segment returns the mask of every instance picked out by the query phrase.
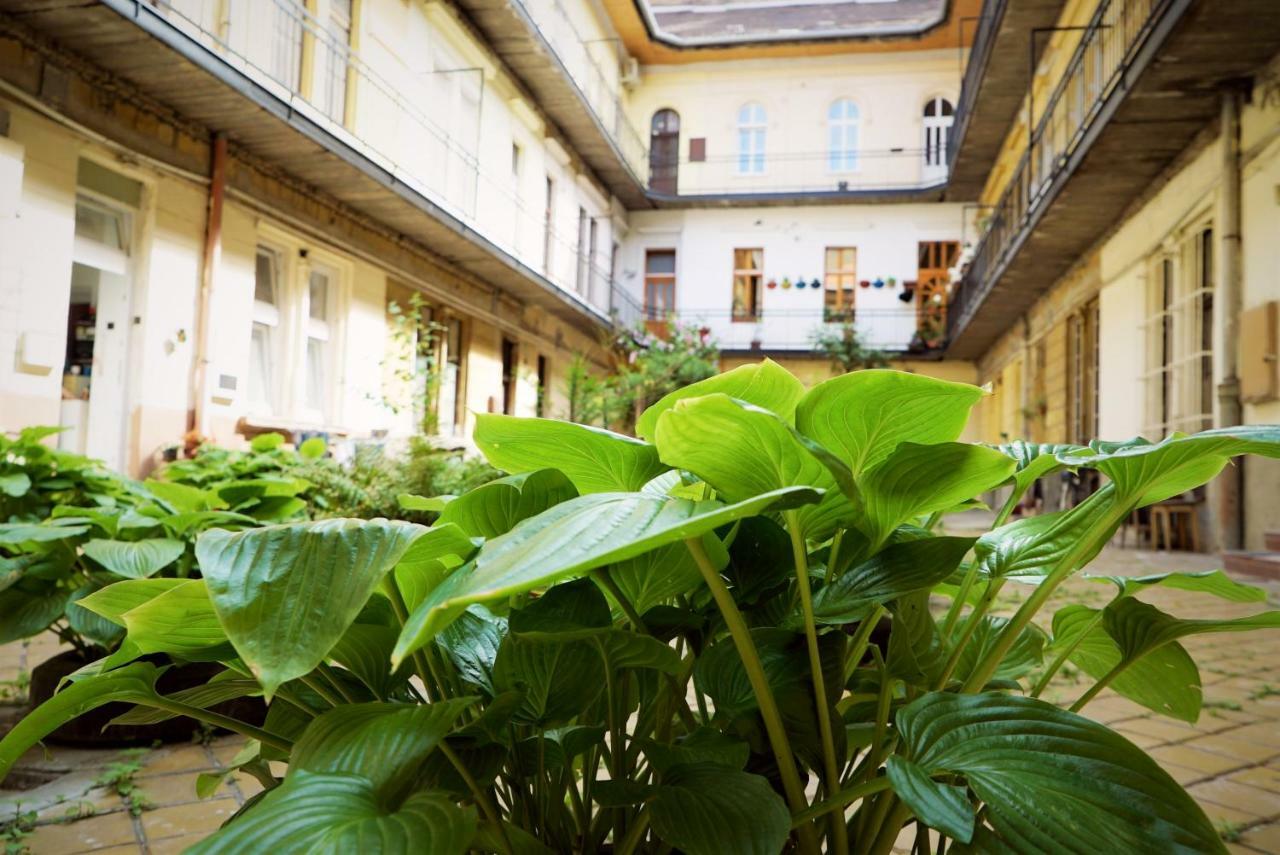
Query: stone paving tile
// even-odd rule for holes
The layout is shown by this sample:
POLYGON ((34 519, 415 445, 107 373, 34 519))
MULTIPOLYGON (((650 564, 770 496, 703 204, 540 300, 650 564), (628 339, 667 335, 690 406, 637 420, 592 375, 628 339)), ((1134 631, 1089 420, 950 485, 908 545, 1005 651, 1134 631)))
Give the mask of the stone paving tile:
MULTIPOLYGON (((1185 645, 1200 666, 1206 707, 1195 725, 1163 718, 1108 691, 1084 710, 1087 716, 1113 727, 1143 747, 1201 802, 1208 816, 1222 829, 1229 851, 1238 855, 1280 854, 1280 654, 1280 632, 1188 638, 1185 645)), ((124 809, 118 796, 91 785, 100 768, 118 758, 118 752, 63 749, 31 752, 21 764, 51 773, 80 771, 80 789, 64 784, 18 794, 0 791, 0 806, 15 795, 27 798, 44 792, 38 827, 28 840, 32 855, 71 855, 91 851, 99 855, 166 855, 178 853, 212 831, 262 787, 253 777, 241 774, 229 776, 210 800, 197 800, 194 790, 196 775, 226 765, 241 747, 242 739, 222 736, 207 746, 187 745, 166 746, 143 754, 137 782, 155 806, 135 819, 124 809), (74 810, 92 810, 94 815, 72 822, 62 821, 74 810)), ((1216 556, 1106 549, 1089 571, 1097 574, 1134 575, 1177 570, 1198 571, 1218 568, 1216 556)), ((1229 603, 1188 592, 1150 588, 1141 598, 1175 615, 1189 617, 1229 617, 1253 613, 1265 605, 1229 603)), ((33 665, 58 652, 57 639, 46 637, 0 647, 0 705, 6 700, 5 690, 33 665)), ((1040 622, 1046 626, 1055 607, 1078 600, 1099 608, 1112 596, 1110 587, 1075 578, 1053 597, 1040 622)), ((1045 698, 1068 705, 1091 684, 1086 676, 1062 674, 1045 693, 1045 698)), ((999 610, 1008 613, 1015 609, 1028 589, 1012 586, 998 600, 999 610)), ((1280 599, 1280 584, 1268 584, 1273 608, 1280 599)), ((912 834, 904 832, 899 843, 909 847, 912 834)))

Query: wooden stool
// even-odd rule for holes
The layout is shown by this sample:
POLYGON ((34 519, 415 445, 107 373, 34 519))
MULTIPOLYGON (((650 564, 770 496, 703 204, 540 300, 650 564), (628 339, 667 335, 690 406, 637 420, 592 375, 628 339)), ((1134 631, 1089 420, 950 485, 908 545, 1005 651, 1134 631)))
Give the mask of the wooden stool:
POLYGON ((1150 506, 1150 528, 1152 548, 1159 550, 1163 539, 1163 549, 1174 550, 1174 530, 1178 532, 1179 536, 1178 540, 1187 548, 1194 552, 1200 552, 1200 543, 1197 504, 1190 502, 1167 502, 1150 506))

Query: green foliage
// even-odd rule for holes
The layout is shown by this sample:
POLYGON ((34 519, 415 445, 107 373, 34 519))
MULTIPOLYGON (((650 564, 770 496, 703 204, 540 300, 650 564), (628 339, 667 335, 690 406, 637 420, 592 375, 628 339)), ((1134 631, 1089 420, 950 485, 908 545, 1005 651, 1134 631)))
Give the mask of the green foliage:
POLYGON ((635 428, 637 416, 647 406, 671 392, 716 375, 720 349, 703 328, 680 324, 672 319, 659 333, 652 332, 645 324, 624 331, 605 344, 611 355, 611 368, 603 373, 595 372, 581 355, 571 364, 568 376, 569 420, 577 423, 607 427, 629 432, 635 428))
MULTIPOLYGON (((1260 603, 1262 592, 1215 573, 1112 578, 1114 598, 1101 607, 1071 602, 1050 616, 1042 609, 1067 578, 1082 571, 1134 509, 1212 478, 1235 453, 1280 456, 1280 430, 1260 427, 1088 446, 977 446, 957 441, 982 390, 894 371, 863 371, 809 389, 767 360, 657 396, 636 422, 641 439, 545 419, 482 418, 476 443, 508 476, 469 489, 402 491, 396 502, 419 520, 295 520, 259 527, 248 504, 301 479, 290 469, 252 470, 236 480, 173 482, 122 514, 94 508, 6 530, 22 551, 3 579, 42 574, 77 538, 119 540, 126 546, 95 547, 93 589, 75 593, 84 632, 124 635, 114 654, 82 672, 0 741, 0 773, 55 727, 108 701, 137 704, 121 721, 146 722, 183 714, 248 738, 233 765, 255 775, 268 789, 193 851, 561 852, 887 855, 906 824, 947 839, 947 852, 1224 852, 1220 835, 1193 800, 1136 745, 1077 713, 1106 686, 1162 714, 1193 722, 1202 707, 1199 672, 1180 640, 1195 634, 1275 629, 1280 613, 1264 611, 1227 620, 1167 615, 1139 598, 1156 585, 1239 603, 1260 603), (998 486, 1013 485, 1014 502, 1039 472, 1093 467, 1109 481, 1077 508, 1005 524, 973 539, 934 534, 936 518, 998 486), (149 655, 220 662, 225 669, 206 684, 162 696, 149 655), (1035 699, 1062 667, 1093 679, 1068 711, 1035 699), (156 543, 208 527, 195 546, 200 578, 168 575, 173 548, 156 543), (220 700, 262 694, 269 708, 261 726, 213 713, 220 700), (1014 614, 992 614, 1001 586, 1014 579, 1032 591, 1014 614), (929 609, 934 596, 952 598, 945 616, 929 609)), ((230 467, 286 451, 266 439, 230 467)), ((32 600, 19 615, 58 604, 32 600)))
POLYGON ((863 342, 855 324, 850 321, 844 321, 837 327, 831 324, 823 324, 816 328, 810 337, 814 350, 829 359, 835 372, 846 373, 866 369, 886 368, 891 363, 888 354, 883 351, 869 347, 863 342))

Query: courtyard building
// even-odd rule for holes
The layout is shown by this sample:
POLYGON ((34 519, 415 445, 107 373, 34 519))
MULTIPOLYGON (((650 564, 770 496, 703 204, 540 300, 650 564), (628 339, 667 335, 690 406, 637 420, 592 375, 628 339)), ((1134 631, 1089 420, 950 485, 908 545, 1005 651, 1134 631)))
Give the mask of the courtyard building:
MULTIPOLYGON (((566 417, 574 360, 605 369, 609 336, 674 320, 704 328, 722 347, 722 368, 771 356, 811 383, 832 373, 813 345, 816 331, 849 329, 909 371, 991 386, 968 439, 1073 443, 1280 421, 1280 16, 1274 0, 862 0, 816 5, 609 0, 0 0, 0 430, 60 423, 59 444, 138 475, 187 435, 233 445, 266 430, 352 442, 396 440, 421 431, 463 446, 479 412, 566 417)), ((1261 549, 1265 532, 1280 529, 1280 461, 1249 459, 1182 503, 1198 524, 1201 549, 1261 549)), ((1039 491, 1045 509, 1072 502, 1092 485, 1056 480, 1039 491)))

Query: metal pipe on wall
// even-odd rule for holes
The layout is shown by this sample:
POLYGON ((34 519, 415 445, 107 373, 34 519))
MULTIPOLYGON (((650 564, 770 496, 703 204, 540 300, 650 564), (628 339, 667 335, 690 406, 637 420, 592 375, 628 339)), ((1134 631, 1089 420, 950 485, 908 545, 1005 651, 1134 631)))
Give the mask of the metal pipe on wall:
POLYGON ((213 139, 211 149, 210 182, 205 237, 201 266, 201 281, 197 312, 193 370, 193 401, 189 427, 200 441, 208 437, 208 382, 209 366, 210 310, 222 248, 221 233, 226 184, 227 153, 228 149, 226 135, 218 132, 213 139))
MULTIPOLYGON (((1217 312, 1220 319, 1221 379, 1217 390, 1219 427, 1239 425, 1242 419, 1238 372, 1240 315, 1242 310, 1241 237, 1240 93, 1236 87, 1229 87, 1222 92, 1220 120, 1220 190, 1216 249, 1218 260, 1217 312)), ((1220 550, 1239 550, 1243 542, 1243 459, 1225 467, 1217 482, 1217 515, 1220 550)))

